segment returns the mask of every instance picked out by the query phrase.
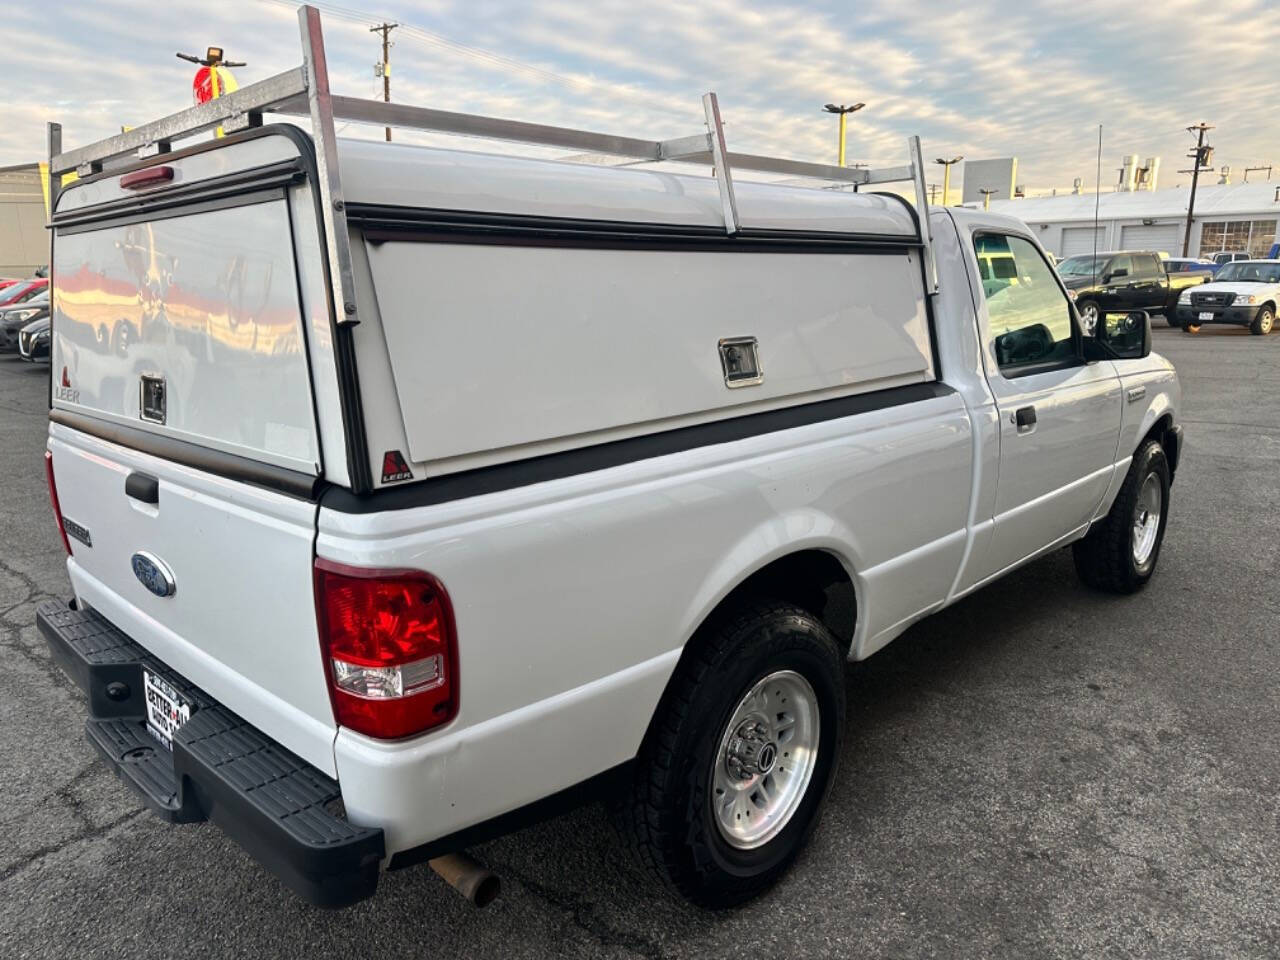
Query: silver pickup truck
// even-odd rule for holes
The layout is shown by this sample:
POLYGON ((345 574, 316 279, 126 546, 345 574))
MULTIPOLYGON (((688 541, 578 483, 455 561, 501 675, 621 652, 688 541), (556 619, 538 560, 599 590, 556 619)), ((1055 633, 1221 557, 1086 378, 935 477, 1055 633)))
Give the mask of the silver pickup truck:
POLYGON ((793 862, 827 802, 845 728, 845 662, 869 657, 910 626, 1032 559, 1069 545, 1085 584, 1126 595, 1139 591, 1156 569, 1181 447, 1179 382, 1140 312, 1106 316, 1090 337, 1045 253, 1022 222, 977 211, 928 208, 918 140, 906 166, 871 172, 727 152, 715 95, 703 99, 703 131, 674 141, 647 141, 329 96, 317 12, 300 11, 305 66, 96 145, 64 150, 51 127, 53 294, 48 479, 74 597, 40 607, 37 622, 59 663, 88 694, 88 739, 148 806, 171 821, 213 820, 289 886, 317 904, 342 906, 373 894, 381 871, 433 861, 590 797, 605 796, 627 841, 664 884, 699 905, 727 908, 761 892, 793 862), (621 168, 335 138, 334 120, 348 118, 700 165, 621 168), (752 183, 733 174, 746 169, 861 187, 907 177, 917 198, 752 183), (263 122, 263 111, 304 115, 306 125, 263 122), (223 138, 189 137, 221 124, 223 138))

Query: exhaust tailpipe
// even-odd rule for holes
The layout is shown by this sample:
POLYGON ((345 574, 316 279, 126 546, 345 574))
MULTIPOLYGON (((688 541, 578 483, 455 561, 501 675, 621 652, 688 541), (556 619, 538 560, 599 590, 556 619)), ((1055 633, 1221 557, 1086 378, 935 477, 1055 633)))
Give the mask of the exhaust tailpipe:
POLYGON ((464 853, 453 853, 428 860, 429 867, 477 908, 483 908, 492 902, 500 894, 501 884, 499 876, 489 870, 464 853))

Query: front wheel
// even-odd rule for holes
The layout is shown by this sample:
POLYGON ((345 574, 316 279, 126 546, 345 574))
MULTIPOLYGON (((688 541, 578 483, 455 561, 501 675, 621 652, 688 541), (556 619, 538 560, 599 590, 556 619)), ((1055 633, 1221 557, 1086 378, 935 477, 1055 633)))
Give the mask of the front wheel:
POLYGON ((1136 592, 1148 582, 1155 569, 1167 523, 1171 482, 1167 459, 1161 444, 1148 440, 1135 454, 1126 478, 1107 516, 1093 525, 1086 537, 1073 545, 1073 559, 1079 576, 1089 586, 1109 592, 1123 594, 1136 592))
POLYGON ((1255 335, 1266 335, 1270 333, 1273 328, 1275 319, 1275 310, 1269 306, 1264 306, 1259 310, 1251 324, 1250 329, 1251 333, 1255 335))
POLYGON ((815 827, 832 781, 844 728, 844 663, 838 643, 813 615, 789 604, 767 603, 749 607, 693 641, 673 676, 639 754, 631 793, 616 810, 620 828, 637 855, 670 889, 699 906, 716 909, 734 906, 761 894, 785 872, 815 827))
POLYGON ((1078 303, 1078 311, 1081 319, 1082 331, 1086 336, 1093 336, 1096 329, 1100 315, 1100 310, 1098 304, 1090 299, 1078 303))

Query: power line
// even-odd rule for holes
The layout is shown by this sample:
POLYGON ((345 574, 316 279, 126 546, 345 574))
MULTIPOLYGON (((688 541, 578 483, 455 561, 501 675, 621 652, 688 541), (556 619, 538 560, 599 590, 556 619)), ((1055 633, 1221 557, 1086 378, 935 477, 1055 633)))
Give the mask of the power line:
MULTIPOLYGON (((489 66, 514 71, 539 80, 570 88, 579 92, 607 90, 611 98, 629 100, 653 110, 688 120, 687 112, 675 109, 659 100, 638 94, 624 86, 606 83, 586 78, 566 76, 507 56, 459 42, 448 37, 415 25, 401 22, 396 25, 406 37, 471 59, 489 66)), ((363 24, 368 23, 369 13, 333 4, 311 0, 312 4, 325 14, 344 21, 363 24)), ((265 2, 294 9, 296 5, 294 0, 262 0, 265 2)))

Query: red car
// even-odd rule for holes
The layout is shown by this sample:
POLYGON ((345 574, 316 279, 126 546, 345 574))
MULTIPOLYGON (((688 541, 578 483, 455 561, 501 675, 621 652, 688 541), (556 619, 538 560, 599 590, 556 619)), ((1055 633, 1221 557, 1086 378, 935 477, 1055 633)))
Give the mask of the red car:
POLYGON ((47 288, 49 282, 47 278, 37 278, 28 280, 17 281, 5 286, 0 286, 0 307, 18 304, 26 301, 47 288))

